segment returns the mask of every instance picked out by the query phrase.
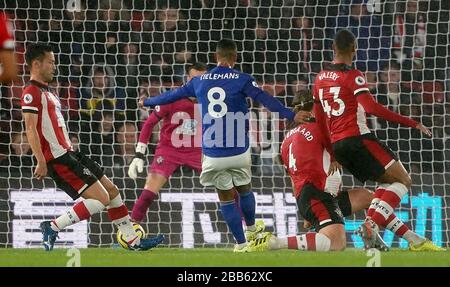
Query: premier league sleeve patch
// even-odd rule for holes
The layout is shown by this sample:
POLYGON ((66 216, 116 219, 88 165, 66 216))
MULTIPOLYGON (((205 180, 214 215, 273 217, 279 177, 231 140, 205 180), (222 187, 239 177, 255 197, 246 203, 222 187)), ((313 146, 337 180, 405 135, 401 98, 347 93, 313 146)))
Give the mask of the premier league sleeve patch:
POLYGON ((30 94, 25 94, 24 97, 24 103, 27 104, 31 104, 33 100, 33 96, 30 94))
POLYGON ((360 86, 364 85, 366 83, 365 79, 361 76, 357 76, 356 78, 355 76, 355 83, 360 86))

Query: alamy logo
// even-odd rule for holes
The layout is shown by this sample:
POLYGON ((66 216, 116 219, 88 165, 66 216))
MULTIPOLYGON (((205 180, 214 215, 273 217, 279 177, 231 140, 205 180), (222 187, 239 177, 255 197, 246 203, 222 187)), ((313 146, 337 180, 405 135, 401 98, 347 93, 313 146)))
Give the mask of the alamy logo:
POLYGON ((374 248, 372 248, 367 250, 366 255, 368 257, 372 257, 367 261, 366 266, 367 267, 380 267, 381 265, 381 254, 379 250, 374 248))
MULTIPOLYGON (((244 147, 249 144, 253 147, 260 146, 264 146, 266 151, 263 156, 272 156, 278 152, 278 143, 280 143, 280 124, 283 120, 279 118, 278 113, 269 113, 265 111, 231 112, 227 112, 228 108, 223 100, 225 96, 222 93, 222 98, 213 98, 208 107, 208 113, 203 114, 201 104, 195 104, 193 116, 187 113, 173 113, 170 123, 179 126, 171 133, 171 142, 174 147, 199 147, 210 148, 215 147, 219 148, 228 147, 232 148, 237 147, 244 147), (199 131, 197 137, 197 128, 202 134, 199 131)), ((215 92, 219 93, 220 89, 215 92)))
POLYGON ((66 10, 68 10, 70 12, 81 12, 81 0, 68 0, 66 3, 66 10))
POLYGON ((66 264, 66 267, 80 267, 81 265, 81 255, 80 250, 74 247, 73 247, 69 249, 68 248, 66 255, 69 259, 66 264))
POLYGON ((367 11, 370 13, 380 13, 382 12, 381 7, 381 0, 368 0, 367 4, 367 11))

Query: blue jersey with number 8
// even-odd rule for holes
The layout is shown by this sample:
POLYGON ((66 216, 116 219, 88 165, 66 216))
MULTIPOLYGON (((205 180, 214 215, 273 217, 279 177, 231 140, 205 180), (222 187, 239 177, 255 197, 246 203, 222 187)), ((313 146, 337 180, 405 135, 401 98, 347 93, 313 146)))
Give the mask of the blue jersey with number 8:
POLYGON ((200 105, 202 117, 202 150, 204 154, 210 157, 228 157, 244 153, 249 148, 249 139, 248 135, 249 125, 249 113, 247 96, 259 102, 273 112, 278 112, 280 117, 293 120, 294 116, 293 112, 285 107, 274 97, 266 93, 257 86, 254 78, 247 74, 227 67, 217 66, 201 76, 195 77, 190 81, 181 87, 164 93, 156 97, 150 98, 144 101, 144 106, 150 106, 167 104, 183 98, 192 97, 196 97, 200 105))

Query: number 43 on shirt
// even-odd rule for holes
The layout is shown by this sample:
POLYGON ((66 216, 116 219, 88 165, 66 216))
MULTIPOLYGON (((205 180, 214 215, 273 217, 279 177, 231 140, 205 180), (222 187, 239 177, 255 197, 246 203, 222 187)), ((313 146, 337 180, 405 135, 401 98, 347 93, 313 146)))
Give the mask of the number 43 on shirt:
POLYGON ((339 116, 343 114, 345 109, 345 104, 343 100, 339 98, 340 87, 329 87, 329 92, 333 94, 333 103, 329 104, 327 100, 323 98, 324 89, 319 89, 319 98, 323 108, 324 111, 327 115, 329 119, 331 115, 335 116, 339 116))

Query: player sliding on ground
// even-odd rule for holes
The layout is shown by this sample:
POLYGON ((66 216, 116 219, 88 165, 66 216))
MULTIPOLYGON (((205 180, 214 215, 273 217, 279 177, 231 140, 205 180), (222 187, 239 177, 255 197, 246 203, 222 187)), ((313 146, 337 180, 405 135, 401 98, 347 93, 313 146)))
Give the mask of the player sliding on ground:
POLYGON ((279 113, 281 117, 293 120, 295 116, 293 112, 285 107, 276 99, 266 93, 258 87, 253 77, 233 69, 237 59, 237 50, 236 45, 232 40, 224 39, 217 43, 216 54, 217 66, 200 77, 195 77, 182 87, 165 93, 156 97, 140 101, 140 105, 147 106, 162 105, 174 102, 180 99, 190 97, 196 97, 201 107, 202 121, 202 149, 203 157, 200 181, 203 186, 215 186, 219 197, 221 212, 237 243, 234 248, 234 252, 249 252, 247 241, 253 240, 265 227, 261 224, 255 224, 255 198, 251 188, 251 158, 248 133, 249 125, 249 118, 247 96, 261 103, 271 111, 279 113), (246 223, 246 235, 242 226, 240 213, 234 199, 236 190, 239 195, 240 206, 246 223))
MULTIPOLYGON (((311 117, 306 123, 293 126, 287 134, 281 146, 281 154, 284 165, 290 176, 295 197, 297 201, 298 210, 302 217, 314 227, 315 231, 300 235, 282 238, 278 238, 267 232, 261 237, 251 242, 250 247, 251 251, 259 251, 283 249, 297 249, 307 251, 337 251, 344 250, 346 246, 346 236, 344 228, 344 218, 364 209, 368 208, 373 198, 373 194, 369 190, 362 188, 348 190, 340 190, 342 181, 337 162, 332 162, 330 157, 331 145, 326 139, 315 120, 311 117)), ((414 233, 393 214, 392 219, 387 225, 388 229, 409 242, 411 247, 421 243, 426 240, 414 233)), ((304 91, 293 99, 294 112, 304 111, 311 112, 313 105, 313 99, 310 91, 304 91)), ((377 233, 376 241, 373 247, 387 252, 388 246, 377 233)), ((425 250, 437 250, 438 246, 428 243, 425 250)))
MULTIPOLYGON (((378 183, 374 198, 368 211, 366 220, 360 227, 358 232, 362 237, 366 248, 373 248, 376 243, 376 235, 380 227, 385 227, 392 223, 395 216, 392 211, 399 205, 402 198, 411 186, 411 178, 400 161, 388 147, 379 141, 376 137, 368 128, 366 122, 366 113, 419 130, 427 136, 431 136, 431 132, 421 124, 407 117, 398 114, 389 110, 375 101, 370 93, 364 76, 359 70, 352 68, 352 60, 356 52, 356 43, 354 35, 349 30, 340 30, 336 35, 333 43, 334 59, 331 65, 316 76, 313 93, 315 101, 314 108, 315 117, 324 134, 331 137, 334 155, 337 161, 363 183, 369 179, 378 183)), ((432 242, 424 241, 410 247, 416 249, 426 248, 432 242)))
MULTIPOLYGON (((157 197, 160 190, 164 185, 172 174, 182 165, 186 165, 200 173, 201 171, 201 143, 200 132, 201 124, 194 118, 195 98, 185 98, 168 105, 157 106, 145 122, 139 137, 139 139, 136 149, 136 155, 129 167, 128 175, 135 180, 138 172, 143 172, 145 156, 148 142, 154 127, 162 118, 163 122, 160 132, 160 140, 156 149, 151 167, 150 167, 144 188, 133 208, 131 218, 135 222, 142 222, 146 214, 149 207, 157 197)), ((190 81, 193 77, 202 75, 207 71, 207 66, 202 63, 196 63, 189 66, 187 70, 188 75, 186 80, 190 81)))
POLYGON ((47 86, 53 79, 56 68, 54 54, 50 46, 43 44, 32 44, 28 46, 25 57, 27 64, 30 68, 31 78, 24 90, 21 99, 22 112, 25 121, 27 137, 37 162, 34 174, 37 179, 42 180, 48 175, 53 179, 58 187, 64 191, 74 200, 83 196, 84 200, 77 203, 64 214, 52 221, 44 221, 40 225, 43 236, 43 243, 45 250, 49 251, 53 248, 59 232, 67 227, 80 221, 85 220, 107 208, 109 217, 125 237, 131 250, 147 250, 156 246, 164 240, 164 236, 160 235, 153 238, 143 239, 139 238, 134 230, 126 207, 123 202, 118 189, 103 172, 100 166, 94 161, 77 152, 73 151, 61 110, 61 105, 58 96, 47 86))

